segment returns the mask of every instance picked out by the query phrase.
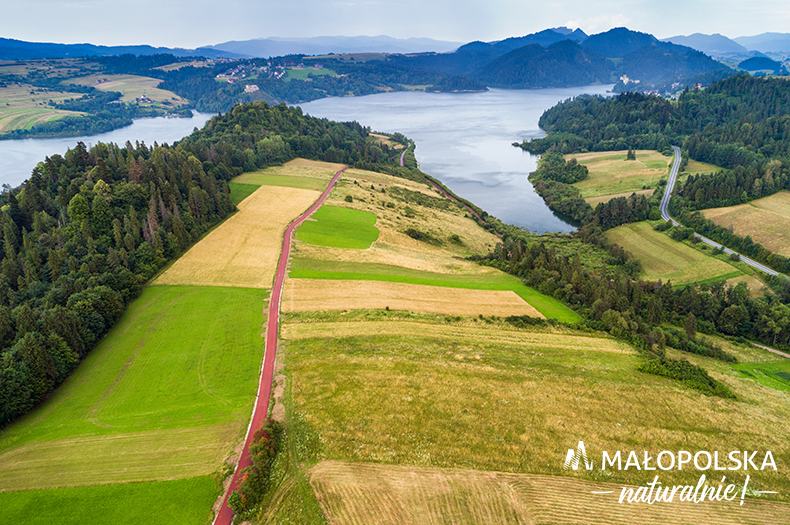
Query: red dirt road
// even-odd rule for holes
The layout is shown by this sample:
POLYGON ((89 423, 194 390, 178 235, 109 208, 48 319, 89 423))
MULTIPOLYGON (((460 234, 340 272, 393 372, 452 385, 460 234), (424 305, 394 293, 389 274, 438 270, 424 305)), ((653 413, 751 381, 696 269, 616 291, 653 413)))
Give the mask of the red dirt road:
POLYGON ((342 174, 349 168, 344 168, 337 172, 325 190, 315 203, 303 214, 287 227, 284 235, 282 251, 271 295, 268 318, 267 337, 265 345, 265 352, 258 393, 253 414, 248 430, 243 450, 228 491, 223 502, 221 509, 214 521, 214 525, 230 525, 233 518, 233 511, 228 505, 228 498, 231 493, 238 489, 242 470, 252 464, 249 449, 254 434, 262 425, 267 417, 271 392, 277 345, 279 322, 279 315, 282 289, 290 253, 292 236, 295 229, 306 219, 320 207, 342 174))

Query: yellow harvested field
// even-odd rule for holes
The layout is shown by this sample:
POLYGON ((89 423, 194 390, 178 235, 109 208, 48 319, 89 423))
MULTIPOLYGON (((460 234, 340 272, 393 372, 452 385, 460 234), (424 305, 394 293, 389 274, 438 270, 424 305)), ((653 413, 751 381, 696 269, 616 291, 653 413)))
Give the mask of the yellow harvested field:
POLYGON ((88 76, 69 80, 68 83, 93 87, 101 91, 116 91, 122 93, 121 101, 130 102, 144 95, 155 102, 169 102, 175 107, 188 101, 170 91, 158 89, 163 80, 135 75, 118 75, 96 74, 88 76))
POLYGON ((393 149, 400 150, 404 148, 403 145, 394 141, 389 137, 385 135, 373 133, 370 133, 370 136, 376 138, 380 142, 384 144, 393 149))
POLYGON ((297 188, 261 186, 238 206, 239 211, 206 236, 181 257, 152 284, 159 285, 172 285, 181 284, 205 286, 227 286, 261 288, 271 288, 281 251, 283 234, 286 227, 303 212, 319 197, 320 192, 297 188))
POLYGON ((350 321, 348 322, 326 322, 284 323, 282 329, 282 338, 286 340, 294 339, 331 337, 336 338, 359 336, 392 335, 399 336, 415 336, 496 344, 532 346, 580 351, 591 351, 624 354, 633 354, 634 350, 627 344, 616 340, 593 336, 588 337, 561 333, 545 333, 504 328, 500 326, 488 328, 445 325, 406 321, 350 321))
POLYGON ((735 233, 741 236, 751 236, 754 242, 762 244, 765 248, 775 253, 790 257, 790 192, 782 191, 770 196, 758 199, 746 204, 728 207, 709 209, 702 212, 706 218, 723 227, 732 228, 735 233))
POLYGON ((482 314, 499 316, 522 315, 546 318, 512 291, 470 290, 390 282, 305 279, 290 279, 286 282, 283 294, 283 312, 296 312, 338 310, 376 309, 405 310, 409 311, 471 316, 482 314))
POLYGON ((742 506, 739 498, 731 502, 672 502, 652 505, 617 503, 623 485, 567 477, 469 470, 398 466, 369 463, 322 461, 309 470, 310 482, 330 525, 363 525, 386 524, 442 525, 448 523, 468 523, 501 525, 566 524, 655 525, 674 524, 747 524, 760 525, 786 522, 790 507, 787 503, 771 502, 748 498, 742 506), (614 491, 609 494, 593 494, 592 491, 614 491))
POLYGON ((108 435, 83 436, 67 439, 29 443, 3 453, 0 462, 0 492, 102 484, 111 483, 177 479, 212 474, 222 462, 242 429, 239 421, 212 425, 108 435), (50 472, 48 476, 42 476, 42 472, 50 472))
POLYGON ((633 193, 640 195, 651 196, 655 190, 653 189, 648 189, 646 190, 642 190, 602 196, 585 198, 587 199, 584 200, 594 208, 600 203, 604 203, 615 198, 620 197, 629 197, 633 193))
POLYGON ((336 172, 345 167, 345 165, 297 158, 282 165, 267 168, 253 172, 248 172, 234 178, 231 182, 250 184, 266 184, 267 178, 271 176, 283 176, 316 179, 329 182, 336 172))

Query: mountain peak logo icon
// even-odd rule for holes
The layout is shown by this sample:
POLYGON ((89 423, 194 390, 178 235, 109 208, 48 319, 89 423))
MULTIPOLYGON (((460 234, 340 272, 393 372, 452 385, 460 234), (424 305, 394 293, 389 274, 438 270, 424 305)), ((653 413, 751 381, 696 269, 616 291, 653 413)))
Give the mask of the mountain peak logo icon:
POLYGON ((583 441, 579 441, 576 449, 569 449, 567 453, 563 469, 567 470, 571 469, 575 471, 578 470, 580 463, 582 459, 587 470, 593 470, 593 461, 588 460, 585 447, 583 441))

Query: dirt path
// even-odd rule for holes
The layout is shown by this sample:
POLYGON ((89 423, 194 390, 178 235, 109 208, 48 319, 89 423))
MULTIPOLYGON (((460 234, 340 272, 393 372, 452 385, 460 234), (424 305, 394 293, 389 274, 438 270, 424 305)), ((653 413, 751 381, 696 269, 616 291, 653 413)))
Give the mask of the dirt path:
POLYGON ((789 359, 790 359, 790 354, 759 344, 755 343, 752 343, 753 346, 760 348, 773 353, 789 359))
POLYGON ((313 205, 303 214, 286 228, 283 240, 283 246, 271 296, 270 301, 264 359, 255 406, 240 459, 235 471, 230 487, 226 494, 220 511, 214 521, 214 525, 230 525, 233 518, 233 511, 228 505, 229 494, 238 489, 240 483, 241 471, 252 464, 249 448, 254 434, 263 424, 268 413, 276 355, 281 295, 290 253, 293 232, 299 225, 320 207, 342 174, 347 168, 343 168, 336 173, 325 190, 313 205))

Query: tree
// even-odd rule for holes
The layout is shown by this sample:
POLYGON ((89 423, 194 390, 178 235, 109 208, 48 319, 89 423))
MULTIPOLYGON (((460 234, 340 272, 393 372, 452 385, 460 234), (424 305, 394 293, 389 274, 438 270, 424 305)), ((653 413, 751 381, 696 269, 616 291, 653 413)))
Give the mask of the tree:
POLYGON ((695 315, 692 313, 690 313, 686 316, 684 328, 686 334, 690 340, 694 340, 696 338, 697 326, 697 321, 695 315))
POLYGON ((627 160, 636 160, 636 155, 634 150, 629 148, 627 152, 626 159, 627 160))

